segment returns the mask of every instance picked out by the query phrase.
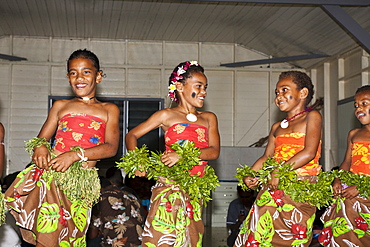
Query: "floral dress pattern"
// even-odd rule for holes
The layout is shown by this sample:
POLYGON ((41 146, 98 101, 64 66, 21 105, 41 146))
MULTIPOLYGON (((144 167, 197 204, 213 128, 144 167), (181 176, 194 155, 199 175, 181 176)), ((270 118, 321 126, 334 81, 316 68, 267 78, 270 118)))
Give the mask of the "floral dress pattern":
MULTIPOLYGON (((150 208, 144 228, 142 243, 143 246, 152 247, 156 246, 161 247, 175 246, 178 247, 201 247, 204 230, 204 226, 201 218, 202 206, 189 199, 189 196, 170 180, 165 178, 159 178, 156 183, 152 188, 152 192, 150 208)), ((197 147, 202 148, 208 147, 208 129, 201 125, 185 123, 179 123, 170 127, 165 134, 165 141, 169 152, 168 145, 185 140, 193 141, 197 147)), ((199 165, 193 167, 189 172, 201 176, 204 172, 207 162, 201 161, 199 165)))
POLYGON ((141 210, 141 206, 138 198, 131 193, 112 185, 103 189, 100 202, 97 204, 99 214, 94 221, 94 226, 99 227, 100 231, 104 237, 101 245, 105 247, 122 247, 124 246, 137 247, 141 246, 141 237, 143 229, 143 218, 141 210))
MULTIPOLYGON (((311 242, 312 232, 312 228, 315 217, 316 208, 308 203, 301 203, 293 201, 289 195, 285 194, 283 190, 271 190, 264 186, 259 192, 255 201, 247 217, 243 223, 242 227, 236 240, 234 246, 238 247, 251 246, 255 247, 262 246, 280 247, 293 246, 301 247, 308 246, 311 242)), ((274 158, 278 160, 288 160, 298 152, 304 148, 305 133, 291 133, 285 135, 279 136, 275 138, 275 151, 274 158)), ((320 154, 318 151, 313 161, 302 167, 300 175, 305 174, 316 174, 319 166, 318 161, 320 154)), ((311 178, 311 176, 306 176, 306 178, 311 178)))
MULTIPOLYGON (((321 219, 324 224, 324 228, 319 237, 319 242, 323 245, 332 247, 353 246, 365 247, 370 246, 370 199, 359 196, 353 199, 337 198, 335 203, 328 208, 322 216, 321 219)), ((369 176, 370 172, 369 160, 370 158, 370 141, 360 141, 352 144, 351 151, 351 165, 350 172, 362 174, 369 176)), ((347 187, 343 182, 342 187, 343 189, 347 187)))
MULTIPOLYGON (((23 239, 32 244, 41 243, 42 245, 50 247, 57 246, 67 247, 72 246, 79 247, 86 246, 86 233, 88 225, 90 221, 90 215, 92 205, 86 204, 86 198, 79 198, 70 202, 66 193, 71 194, 76 194, 73 190, 78 190, 82 188, 72 188, 72 190, 64 191, 59 187, 54 180, 50 180, 48 173, 32 164, 20 173, 10 187, 5 193, 5 199, 8 207, 15 218, 17 223, 20 227, 23 239)), ((60 119, 54 148, 60 150, 69 151, 69 148, 76 145, 86 148, 98 145, 104 142, 105 124, 102 120, 94 116, 83 114, 68 114, 60 119), (100 141, 91 141, 91 137, 98 137, 92 139, 100 141)), ((63 173, 58 173, 61 180, 68 180, 68 183, 76 182, 77 184, 83 182, 99 191, 100 187, 99 178, 96 169, 84 169, 76 162, 63 173), (71 175, 72 171, 77 164, 79 175, 71 175)), ((100 193, 96 193, 98 198, 100 193)))

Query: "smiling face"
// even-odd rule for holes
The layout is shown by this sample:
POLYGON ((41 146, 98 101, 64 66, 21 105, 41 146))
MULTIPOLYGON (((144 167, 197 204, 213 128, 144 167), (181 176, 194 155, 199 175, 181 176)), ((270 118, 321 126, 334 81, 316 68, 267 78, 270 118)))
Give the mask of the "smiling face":
POLYGON ((294 110, 295 107, 304 107, 305 105, 305 99, 307 95, 307 93, 305 97, 305 92, 303 92, 308 90, 304 88, 300 90, 297 89, 297 85, 292 81, 292 79, 287 78, 279 81, 276 86, 275 93, 276 97, 275 99, 275 103, 279 108, 282 111, 289 111, 294 110))
POLYGON ((356 94, 354 98, 355 115, 360 122, 364 125, 370 124, 370 91, 366 90, 367 91, 362 91, 356 94))
POLYGON ((82 57, 73 59, 69 63, 68 73, 67 75, 70 84, 75 95, 79 97, 88 97, 90 98, 95 96, 96 87, 97 83, 100 83, 102 79, 101 71, 97 71, 92 61, 85 58, 82 57))
POLYGON ((206 76, 201 72, 192 73, 191 77, 187 78, 184 85, 180 81, 177 85, 177 89, 180 94, 180 101, 183 103, 188 103, 195 107, 202 107, 204 102, 204 100, 207 94, 206 90, 208 85, 206 76))

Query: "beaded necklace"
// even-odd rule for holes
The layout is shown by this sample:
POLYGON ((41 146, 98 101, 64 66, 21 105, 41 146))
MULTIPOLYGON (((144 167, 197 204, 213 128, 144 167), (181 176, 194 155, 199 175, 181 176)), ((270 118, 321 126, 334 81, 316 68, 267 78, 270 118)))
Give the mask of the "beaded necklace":
POLYGON ((280 127, 284 129, 288 127, 289 125, 289 121, 291 121, 297 117, 298 116, 313 109, 313 107, 306 107, 304 111, 300 112, 289 118, 285 118, 285 119, 281 121, 280 126, 280 127))

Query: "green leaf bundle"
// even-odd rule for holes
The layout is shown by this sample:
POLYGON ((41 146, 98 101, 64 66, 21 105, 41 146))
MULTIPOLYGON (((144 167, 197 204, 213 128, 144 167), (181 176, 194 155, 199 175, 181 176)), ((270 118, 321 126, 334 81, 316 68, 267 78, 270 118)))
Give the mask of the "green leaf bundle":
POLYGON ((276 170, 275 174, 279 177, 279 182, 278 189, 290 196, 293 201, 305 203, 306 202, 314 206, 319 208, 327 206, 333 203, 333 198, 332 183, 334 179, 334 175, 330 172, 321 172, 317 177, 317 182, 311 182, 307 180, 301 180, 294 171, 292 165, 283 161, 279 163, 274 159, 271 156, 263 165, 262 169, 258 171, 253 170, 248 166, 244 164, 241 168, 237 168, 237 173, 235 177, 239 180, 238 184, 245 190, 250 189, 243 183, 243 177, 248 176, 258 178, 259 182, 259 187, 266 184, 271 178, 271 172, 276 170))
POLYGON ((148 178, 157 180, 159 177, 163 177, 176 184, 189 195, 191 199, 199 203, 202 202, 205 206, 211 199, 211 191, 214 191, 219 184, 218 178, 215 173, 214 169, 208 165, 206 165, 204 176, 192 175, 188 172, 202 160, 198 157, 201 153, 200 149, 194 145, 194 142, 184 141, 183 142, 170 145, 170 148, 180 156, 180 158, 174 166, 170 167, 167 166, 161 162, 161 154, 153 152, 149 152, 146 145, 127 152, 121 159, 121 162, 116 162, 118 168, 121 168, 131 177, 135 176, 135 170, 146 171, 148 178))
POLYGON ((370 176, 363 174, 352 173, 352 172, 344 170, 334 170, 333 172, 335 177, 340 179, 342 183, 346 183, 347 186, 356 186, 356 188, 359 192, 359 195, 366 198, 369 198, 370 192, 370 176))

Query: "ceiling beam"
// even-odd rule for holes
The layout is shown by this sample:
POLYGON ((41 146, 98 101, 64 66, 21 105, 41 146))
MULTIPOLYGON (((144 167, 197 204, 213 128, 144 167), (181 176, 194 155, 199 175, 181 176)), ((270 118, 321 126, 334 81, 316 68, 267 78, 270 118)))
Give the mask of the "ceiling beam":
POLYGON ((26 58, 22 57, 14 56, 12 55, 0 54, 0 59, 2 59, 12 61, 18 61, 27 60, 26 58))
POLYGON ((331 6, 324 4, 326 5, 322 5, 322 9, 343 29, 358 43, 359 43, 361 47, 369 53, 370 53, 370 35, 345 11, 339 6, 331 6))
POLYGON ((238 67, 256 65, 266 64, 277 63, 288 62, 300 60, 312 59, 316 58, 329 57, 329 55, 323 54, 309 54, 305 55, 301 55, 284 57, 267 59, 255 60, 239 62, 222 64, 219 66, 232 67, 238 67))
POLYGON ((329 5, 351 6, 370 6, 370 0, 196 0, 196 2, 225 2, 246 3, 251 3, 272 4, 290 4, 309 5, 324 5, 322 4, 329 5))

